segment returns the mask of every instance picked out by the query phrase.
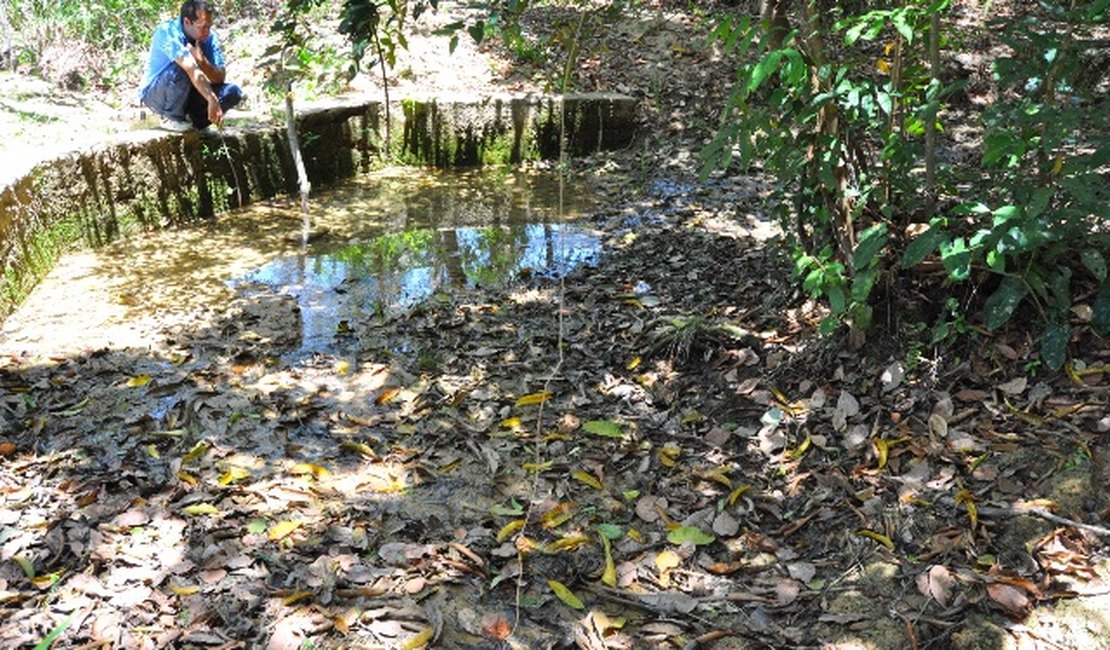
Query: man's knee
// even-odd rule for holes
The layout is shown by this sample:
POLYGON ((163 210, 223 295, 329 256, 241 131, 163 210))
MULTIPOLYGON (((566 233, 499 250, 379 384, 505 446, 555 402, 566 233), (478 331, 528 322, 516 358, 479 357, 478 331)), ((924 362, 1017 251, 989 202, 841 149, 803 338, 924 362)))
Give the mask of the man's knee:
POLYGON ((222 110, 226 111, 238 105, 243 100, 243 92, 236 84, 221 84, 216 90, 220 105, 222 110))
POLYGON ((187 77, 178 70, 178 66, 173 65, 156 78, 154 82, 142 97, 142 102, 160 115, 171 117, 177 119, 181 119, 185 116, 186 102, 189 92, 192 87, 187 77))

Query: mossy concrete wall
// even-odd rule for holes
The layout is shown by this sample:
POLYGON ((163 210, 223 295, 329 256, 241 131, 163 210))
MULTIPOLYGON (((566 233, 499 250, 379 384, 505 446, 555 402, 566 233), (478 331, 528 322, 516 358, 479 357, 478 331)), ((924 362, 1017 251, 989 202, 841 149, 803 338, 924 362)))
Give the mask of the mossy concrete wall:
MULTIPOLYGON (((223 135, 134 131, 89 149, 37 164, 24 176, 0 189, 0 320, 12 311, 63 251, 76 246, 98 246, 133 233, 191 222, 255 201, 296 192, 297 180, 285 130, 282 126, 225 127, 223 135)), ((463 100, 424 99, 398 101, 390 111, 390 143, 396 158, 408 164, 443 167, 509 163, 559 156, 561 125, 565 125, 566 152, 572 156, 629 145, 633 135, 635 100, 625 96, 595 94, 561 97, 533 96, 463 100)), ((349 100, 311 106, 298 113, 298 132, 307 173, 314 186, 325 185, 370 169, 381 162, 386 111, 378 101, 349 100)))

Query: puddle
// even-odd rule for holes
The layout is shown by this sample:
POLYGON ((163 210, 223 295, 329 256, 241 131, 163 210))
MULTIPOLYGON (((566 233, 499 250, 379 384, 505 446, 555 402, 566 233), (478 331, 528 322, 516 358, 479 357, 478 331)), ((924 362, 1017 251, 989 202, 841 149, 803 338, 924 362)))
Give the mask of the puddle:
POLYGON ((401 168, 368 174, 311 195, 312 240, 303 244, 302 215, 294 199, 271 201, 223 215, 213 222, 194 227, 141 234, 109 247, 66 255, 25 302, 3 325, 0 352, 49 355, 105 347, 151 346, 165 329, 179 325, 205 327, 204 319, 237 295, 265 292, 296 297, 302 324, 300 353, 326 350, 342 321, 367 314, 396 312, 436 294, 468 287, 502 285, 535 275, 557 276, 595 259, 600 249, 600 236, 574 219, 593 209, 588 189, 561 183, 554 175, 515 171, 440 172, 401 168))

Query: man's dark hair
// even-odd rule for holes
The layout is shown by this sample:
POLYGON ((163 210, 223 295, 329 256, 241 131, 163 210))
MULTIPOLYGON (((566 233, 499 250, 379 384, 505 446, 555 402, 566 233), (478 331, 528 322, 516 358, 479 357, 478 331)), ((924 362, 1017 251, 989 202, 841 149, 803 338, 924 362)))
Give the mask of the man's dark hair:
POLYGON ((215 8, 206 0, 184 0, 180 10, 180 18, 186 18, 191 22, 195 22, 198 13, 202 12, 206 12, 213 16, 216 14, 215 8))

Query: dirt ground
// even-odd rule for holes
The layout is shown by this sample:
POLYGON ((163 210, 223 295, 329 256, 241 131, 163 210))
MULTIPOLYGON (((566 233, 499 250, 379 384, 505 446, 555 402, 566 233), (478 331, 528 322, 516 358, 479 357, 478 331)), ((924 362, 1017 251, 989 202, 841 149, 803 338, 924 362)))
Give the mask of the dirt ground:
MULTIPOLYGON (((1053 374, 1039 366, 1031 340, 1013 332, 979 333, 968 350, 908 346, 905 327, 886 327, 859 351, 815 333, 822 310, 794 289, 788 263, 769 245, 765 179, 731 174, 696 183, 697 151, 728 88, 728 58, 701 44, 706 27, 691 13, 649 6, 617 24, 583 22, 578 89, 622 91, 642 99, 643 132, 631 150, 572 162, 571 173, 596 183, 607 200, 591 219, 607 240, 602 262, 558 282, 536 276, 518 286, 441 295, 408 312, 337 324, 338 353, 288 362, 283 355, 297 343, 300 316, 286 297, 260 292, 238 294, 217 309, 181 309, 137 323, 133 345, 68 352, 0 344, 0 647, 29 647, 50 638, 57 648, 801 648, 1110 648, 1107 363, 1110 351, 1077 309, 1072 371, 1053 374)), ((134 107, 58 92, 41 83, 0 77, 5 161, 85 143, 68 137, 134 107)), ((545 69, 511 68, 495 49, 466 45, 455 58, 429 32, 400 60, 397 91, 523 91, 545 87, 545 69)), ((551 8, 541 21, 557 25, 562 12, 551 8)), ((235 51, 258 50, 246 36, 235 51)))

